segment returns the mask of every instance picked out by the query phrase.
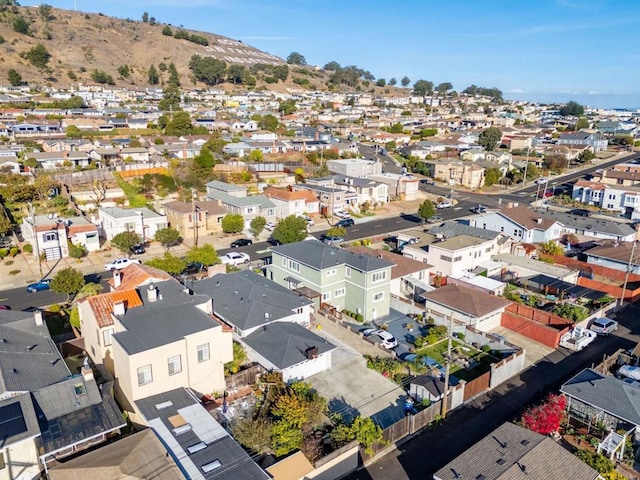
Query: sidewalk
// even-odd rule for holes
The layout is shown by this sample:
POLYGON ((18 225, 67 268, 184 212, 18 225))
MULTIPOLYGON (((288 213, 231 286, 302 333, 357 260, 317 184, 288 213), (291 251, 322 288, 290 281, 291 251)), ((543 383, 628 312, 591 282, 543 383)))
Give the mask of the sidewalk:
MULTIPOLYGON (((55 261, 41 262, 42 274, 41 276, 36 255, 20 253, 14 258, 7 257, 0 264, 0 290, 24 287, 63 268, 72 267, 86 274, 104 271, 104 264, 112 260, 123 256, 121 252, 115 248, 110 248, 106 243, 107 247, 96 252, 92 252, 82 259, 65 258, 55 261)), ((424 192, 420 192, 420 198, 412 201, 400 201, 386 204, 373 215, 355 219, 357 224, 388 218, 395 217, 403 213, 415 213, 426 196, 424 192)), ((246 236, 245 235, 204 236, 198 239, 198 245, 212 244, 217 251, 228 249, 232 240, 246 236)), ((156 242, 152 242, 146 249, 146 253, 134 256, 144 262, 164 254, 164 248, 156 242)), ((170 253, 177 256, 184 256, 186 252, 194 243, 193 239, 185 239, 182 244, 171 248, 170 253)), ((328 229, 332 225, 325 219, 317 216, 314 227, 309 230, 312 234, 328 229)), ((271 233, 264 231, 258 241, 265 241, 271 233)))

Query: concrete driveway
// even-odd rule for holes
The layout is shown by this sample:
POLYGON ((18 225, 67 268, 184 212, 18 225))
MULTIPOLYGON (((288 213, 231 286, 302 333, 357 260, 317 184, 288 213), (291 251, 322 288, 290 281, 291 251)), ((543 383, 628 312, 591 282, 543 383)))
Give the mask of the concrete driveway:
POLYGON ((554 349, 504 327, 498 327, 491 330, 491 333, 497 334, 502 336, 509 342, 525 350, 525 369, 546 357, 556 349, 554 349))
POLYGON ((363 417, 371 417, 379 425, 384 428, 400 420, 404 415, 404 402, 406 398, 405 392, 397 385, 373 370, 367 368, 366 361, 359 352, 352 348, 342 341, 323 330, 315 332, 339 347, 332 354, 332 365, 331 369, 312 376, 306 379, 319 393, 329 401, 329 405, 331 413, 339 413, 348 421, 359 414, 363 417))

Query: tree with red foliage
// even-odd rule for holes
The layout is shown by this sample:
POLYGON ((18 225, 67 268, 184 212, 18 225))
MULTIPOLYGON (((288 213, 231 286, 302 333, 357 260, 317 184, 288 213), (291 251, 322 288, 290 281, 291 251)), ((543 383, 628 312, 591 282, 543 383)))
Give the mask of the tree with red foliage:
POLYGON ((550 394, 542 404, 527 409, 521 418, 521 425, 531 430, 544 435, 549 434, 558 430, 562 420, 566 403, 566 398, 562 395, 556 395, 550 394))

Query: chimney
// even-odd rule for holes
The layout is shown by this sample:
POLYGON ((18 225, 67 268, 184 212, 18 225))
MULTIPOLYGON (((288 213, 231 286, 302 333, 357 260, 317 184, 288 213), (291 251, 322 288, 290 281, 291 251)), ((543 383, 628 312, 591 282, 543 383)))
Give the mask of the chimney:
POLYGON ((122 275, 120 271, 118 270, 114 270, 113 273, 113 283, 115 288, 117 289, 121 284, 122 275))
POLYGON ((311 346, 305 350, 305 354, 306 358, 310 360, 315 359, 318 357, 318 348, 315 346, 311 346))
POLYGON ((85 362, 81 368, 81 373, 85 381, 93 381, 94 377, 92 368, 88 365, 88 362, 85 362))
POLYGON ((123 301, 118 301, 120 302, 115 302, 113 305, 113 314, 116 316, 121 316, 125 314, 126 313, 125 302, 123 301))
POLYGON ((536 221, 537 224, 541 224, 543 223, 543 219, 541 218, 537 218, 536 221))
POLYGON ((153 285, 149 285, 148 289, 147 290, 147 298, 149 302, 153 302, 157 301, 158 297, 158 293, 156 287, 153 285))
POLYGON ((43 314, 42 310, 36 309, 35 311, 34 309, 34 314, 35 324, 38 326, 42 326, 44 323, 43 314))

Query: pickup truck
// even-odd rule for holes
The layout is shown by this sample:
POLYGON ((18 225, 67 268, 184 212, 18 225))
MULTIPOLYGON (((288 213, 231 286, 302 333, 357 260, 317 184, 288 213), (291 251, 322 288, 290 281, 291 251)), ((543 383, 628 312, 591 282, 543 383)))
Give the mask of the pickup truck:
POLYGON ((573 351, 580 351, 594 341, 597 337, 596 333, 588 329, 577 326, 560 337, 559 345, 573 351))

